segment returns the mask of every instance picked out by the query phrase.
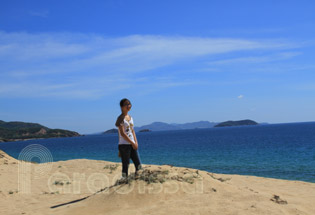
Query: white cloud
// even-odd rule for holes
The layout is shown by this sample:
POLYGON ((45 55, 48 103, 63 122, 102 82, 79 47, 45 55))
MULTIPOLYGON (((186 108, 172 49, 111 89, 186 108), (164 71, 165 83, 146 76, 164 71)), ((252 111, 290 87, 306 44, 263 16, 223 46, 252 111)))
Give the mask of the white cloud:
POLYGON ((243 95, 239 95, 238 98, 238 99, 242 99, 244 96, 243 95))
POLYGON ((286 60, 291 58, 303 54, 300 52, 280 52, 278 53, 269 55, 261 56, 253 56, 237 58, 227 59, 208 62, 208 64, 217 64, 215 65, 222 64, 226 64, 245 63, 258 63, 269 62, 273 61, 286 60))
POLYGON ((145 35, 135 35, 120 37, 109 37, 93 34, 71 33, 41 33, 35 34, 24 32, 9 33, 0 31, 0 64, 1 68, 0 79, 0 96, 40 97, 47 96, 77 98, 98 98, 123 89, 135 87, 135 83, 139 86, 144 86, 149 82, 153 90, 186 85, 197 84, 204 81, 178 79, 171 77, 163 80, 150 77, 147 73, 162 67, 179 64, 188 60, 192 61, 201 57, 241 51, 288 49, 292 44, 277 41, 224 38, 191 37, 177 36, 145 35))

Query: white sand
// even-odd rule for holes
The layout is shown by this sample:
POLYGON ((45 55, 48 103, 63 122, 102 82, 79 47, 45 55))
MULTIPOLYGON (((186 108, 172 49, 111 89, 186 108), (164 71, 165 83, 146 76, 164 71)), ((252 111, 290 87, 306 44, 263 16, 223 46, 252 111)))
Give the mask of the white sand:
MULTIPOLYGON (((215 174, 195 169, 165 165, 144 165, 143 173, 151 173, 152 177, 161 181, 156 183, 149 183, 140 179, 134 180, 129 183, 113 186, 121 174, 121 163, 83 159, 79 159, 39 164, 21 161, 15 159, 0 150, 0 214, 105 214, 213 214, 217 215, 224 214, 295 214, 306 214, 315 215, 315 183, 311 183, 251 176, 220 174, 215 174), (85 197, 88 197, 80 201, 68 203, 85 197), (54 184, 56 180, 64 183, 54 184), (159 173, 156 177, 152 175, 159 173)), ((130 163, 130 173, 134 173, 134 165, 130 163)))

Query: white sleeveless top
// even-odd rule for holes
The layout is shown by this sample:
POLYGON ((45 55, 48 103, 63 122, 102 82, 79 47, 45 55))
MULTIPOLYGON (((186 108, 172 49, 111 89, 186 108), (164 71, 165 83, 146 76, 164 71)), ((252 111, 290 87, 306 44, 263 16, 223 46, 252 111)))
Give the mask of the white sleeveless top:
MULTIPOLYGON (((121 115, 117 117, 117 122, 116 120, 115 126, 117 127, 122 124, 123 124, 123 128, 128 137, 135 142, 134 137, 132 131, 133 127, 134 129, 134 124, 132 116, 128 115, 130 116, 130 121, 129 121, 125 119, 123 114, 121 114, 121 115)), ((120 130, 118 129, 119 140, 118 144, 131 144, 126 140, 124 139, 120 133, 120 130)))

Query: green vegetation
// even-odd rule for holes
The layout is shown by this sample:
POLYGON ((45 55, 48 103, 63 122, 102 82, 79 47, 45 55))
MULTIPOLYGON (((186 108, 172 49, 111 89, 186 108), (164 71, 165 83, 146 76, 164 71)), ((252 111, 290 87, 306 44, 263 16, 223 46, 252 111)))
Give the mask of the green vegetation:
POLYGON ((191 176, 185 177, 184 176, 183 181, 187 182, 188 183, 193 184, 194 182, 194 178, 191 174, 191 176))
MULTIPOLYGON (((52 184, 57 185, 64 185, 65 183, 59 180, 57 180, 52 184)), ((72 183, 68 181, 66 183, 67 185, 72 183)))
POLYGON ((65 137, 80 136, 80 134, 76 132, 60 129, 51 129, 47 127, 41 125, 37 123, 28 123, 16 121, 10 122, 5 122, 1 120, 0 121, 0 142, 5 142, 9 141, 20 140, 36 138, 42 138, 61 137, 65 137))
POLYGON ((124 183, 129 183, 133 181, 138 179, 144 181, 148 183, 146 184, 157 183, 163 183, 167 180, 166 176, 170 173, 169 172, 168 170, 155 170, 144 169, 140 170, 139 171, 138 175, 133 174, 129 176, 128 177, 127 181, 123 180, 122 181, 118 180, 116 181, 116 185, 124 183))
POLYGON ((104 168, 105 169, 110 169, 110 173, 111 173, 117 169, 119 165, 120 164, 107 164, 109 165, 105 165, 104 168))

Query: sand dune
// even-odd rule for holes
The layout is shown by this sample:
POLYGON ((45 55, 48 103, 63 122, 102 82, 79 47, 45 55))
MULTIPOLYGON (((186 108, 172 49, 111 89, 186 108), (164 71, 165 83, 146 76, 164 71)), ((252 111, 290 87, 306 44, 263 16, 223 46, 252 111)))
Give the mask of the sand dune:
POLYGON ((121 164, 113 162, 83 159, 78 159, 39 164, 17 160, 0 150, 0 214, 106 214, 219 214, 269 214, 315 214, 315 183, 311 183, 260 177, 222 174, 217 174, 189 168, 166 165, 145 165, 137 179, 133 174, 134 168, 132 163, 130 167, 131 179, 128 183, 116 183, 121 174, 121 164))

